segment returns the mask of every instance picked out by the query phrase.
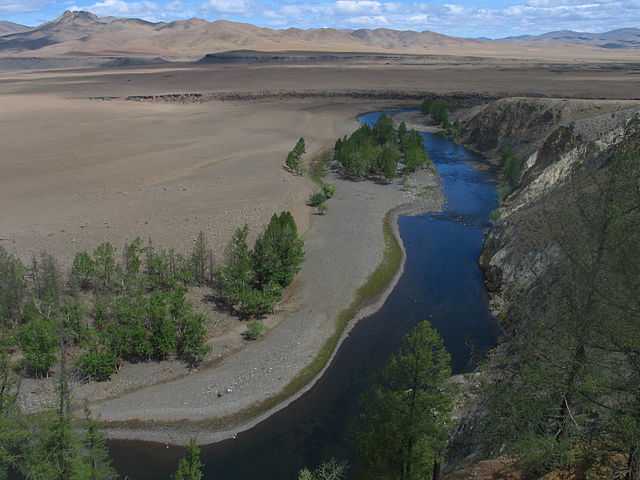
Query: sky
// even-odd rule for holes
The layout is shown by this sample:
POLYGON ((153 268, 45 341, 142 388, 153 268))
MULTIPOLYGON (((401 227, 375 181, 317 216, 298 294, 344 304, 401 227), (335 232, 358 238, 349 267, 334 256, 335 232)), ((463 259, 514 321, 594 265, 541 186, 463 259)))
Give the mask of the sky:
POLYGON ((244 22, 266 27, 281 28, 296 27, 300 28, 327 27, 356 29, 381 27, 422 31, 429 30, 455 36, 496 38, 514 35, 533 34, 566 29, 581 31, 600 32, 626 27, 640 27, 640 0, 368 0, 151 0, 0 0, 0 19, 30 25, 35 25, 54 19, 66 10, 87 10, 102 16, 138 17, 152 21, 166 21, 196 17, 209 20, 222 19, 244 22))

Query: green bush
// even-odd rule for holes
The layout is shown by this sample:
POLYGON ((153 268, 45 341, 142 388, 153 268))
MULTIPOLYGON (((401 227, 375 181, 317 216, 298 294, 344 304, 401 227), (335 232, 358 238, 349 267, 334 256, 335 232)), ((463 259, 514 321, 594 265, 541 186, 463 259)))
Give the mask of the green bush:
POLYGON ((83 376, 87 379, 95 381, 108 381, 117 370, 118 366, 118 360, 116 355, 107 347, 95 342, 77 359, 77 367, 83 376))
POLYGON ((31 374, 38 377, 47 375, 56 360, 56 353, 58 345, 58 337, 55 324, 52 320, 45 318, 39 314, 34 305, 27 305, 27 315, 29 318, 18 334, 18 343, 23 353, 26 367, 31 374))
POLYGON ((314 192, 309 198, 307 202, 307 205, 313 207, 317 207, 322 204, 327 200, 327 198, 324 193, 325 192, 314 192))
POLYGON ((254 317, 258 318, 273 312, 275 304, 281 299, 282 293, 282 289, 279 284, 272 282, 267 285, 262 289, 252 288, 248 288, 243 291, 241 297, 237 310, 244 317, 254 317))
POLYGON ((507 149, 502 153, 501 160, 503 171, 506 182, 512 191, 514 190, 519 186, 524 164, 523 160, 515 156, 515 155, 511 149, 507 149))
POLYGON ((247 328, 243 334, 244 338, 248 340, 256 340, 264 334, 266 329, 262 321, 258 320, 252 320, 247 324, 247 328))
POLYGON ((322 183, 322 193, 327 200, 332 198, 335 194, 336 189, 334 185, 326 183, 322 183))

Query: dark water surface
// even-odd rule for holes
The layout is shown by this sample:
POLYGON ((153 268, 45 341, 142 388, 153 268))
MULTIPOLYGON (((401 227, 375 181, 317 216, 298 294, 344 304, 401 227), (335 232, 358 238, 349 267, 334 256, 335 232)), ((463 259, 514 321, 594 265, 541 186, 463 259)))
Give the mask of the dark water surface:
MULTIPOLYGON (((265 479, 295 479, 297 471, 304 466, 313 466, 331 457, 353 461, 350 443, 350 422, 357 416, 360 396, 396 349, 407 332, 421 320, 428 319, 440 332, 452 357, 455 373, 467 371, 473 366, 473 359, 481 357, 496 342, 496 325, 490 314, 482 274, 477 263, 490 213, 497 205, 495 174, 481 158, 463 147, 441 137, 425 133, 424 143, 442 178, 447 205, 442 213, 399 218, 400 233, 407 252, 404 274, 382 308, 377 313, 360 321, 340 348, 330 368, 312 389, 288 407, 234 439, 202 448, 206 479, 224 480, 265 479)), ((109 444, 115 465, 121 474, 135 480, 169 479, 182 453, 181 449, 139 442, 113 441, 109 444)), ((362 115, 360 121, 371 124, 376 121, 380 113, 362 115)))

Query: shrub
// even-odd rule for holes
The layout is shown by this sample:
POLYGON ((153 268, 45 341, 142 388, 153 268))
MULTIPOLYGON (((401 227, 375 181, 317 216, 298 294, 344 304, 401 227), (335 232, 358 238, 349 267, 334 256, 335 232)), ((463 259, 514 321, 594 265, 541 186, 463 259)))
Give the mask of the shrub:
POLYGON ((327 198, 324 192, 316 192, 311 195, 308 200, 307 205, 313 207, 317 207, 323 203, 327 200, 327 198))
POLYGON ((323 183, 321 189, 325 199, 330 199, 334 196, 336 189, 334 185, 326 183, 323 183))
POLYGON ((317 213, 320 215, 324 215, 327 213, 328 209, 326 203, 321 203, 317 208, 317 213))
POLYGON ((253 320, 248 323, 247 328, 243 334, 244 338, 248 340, 256 340, 262 336, 265 331, 265 327, 262 321, 258 320, 253 320))
POLYGON ((83 376, 87 379, 97 381, 108 381, 117 370, 118 364, 117 356, 109 348, 94 341, 88 350, 83 353, 79 358, 77 362, 77 367, 83 376))
POLYGON ((523 167, 523 161, 515 156, 511 149, 506 149, 502 154, 501 160, 503 167, 504 176, 507 183, 511 190, 515 190, 519 185, 523 167))
POLYGON ((240 314, 244 317, 254 317, 258 318, 273 312, 275 304, 281 299, 282 289, 277 283, 273 282, 261 289, 253 288, 248 288, 243 291, 237 309, 240 314))

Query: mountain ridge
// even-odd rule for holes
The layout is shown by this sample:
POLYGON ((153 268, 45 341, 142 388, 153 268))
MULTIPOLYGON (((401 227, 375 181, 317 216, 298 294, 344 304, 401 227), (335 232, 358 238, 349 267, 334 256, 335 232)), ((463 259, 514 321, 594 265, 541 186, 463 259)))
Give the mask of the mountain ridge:
MULTIPOLYGON (((0 56, 11 57, 37 56, 41 58, 73 56, 146 56, 179 59, 198 59, 210 53, 243 50, 271 52, 282 51, 365 52, 424 54, 448 54, 513 56, 517 58, 522 50, 521 44, 541 45, 553 42, 569 45, 573 43, 584 49, 579 53, 601 55, 608 48, 626 49, 640 47, 640 29, 620 29, 602 34, 581 34, 574 32, 553 32, 539 36, 514 37, 498 40, 459 38, 430 31, 396 30, 387 28, 359 29, 316 28, 306 29, 295 28, 275 29, 225 20, 209 21, 197 18, 167 22, 152 22, 136 18, 102 17, 86 11, 65 11, 61 16, 39 26, 11 32, 0 36, 0 56), (636 34, 638 39, 637 46, 632 39, 636 34)), ((544 55, 544 48, 530 50, 527 55, 544 55)))

